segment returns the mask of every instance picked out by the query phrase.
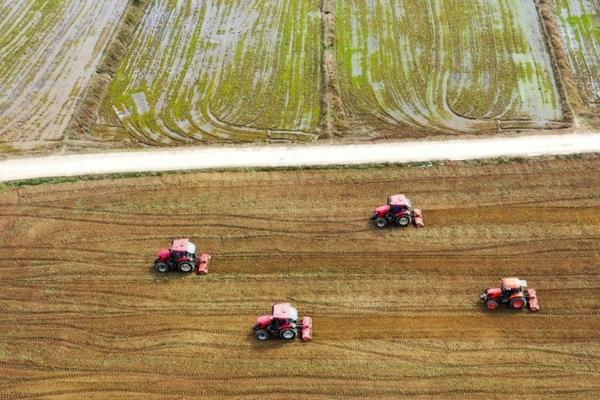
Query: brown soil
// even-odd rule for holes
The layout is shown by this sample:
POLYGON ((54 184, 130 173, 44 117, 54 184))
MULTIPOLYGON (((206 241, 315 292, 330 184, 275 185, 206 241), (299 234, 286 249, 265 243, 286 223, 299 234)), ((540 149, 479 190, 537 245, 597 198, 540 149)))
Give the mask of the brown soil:
POLYGON ((600 269, 600 158, 575 160, 535 161, 505 164, 266 172, 214 172, 6 189, 0 193, 0 278, 3 282, 0 300, 0 399, 115 399, 196 398, 277 399, 290 396, 303 399, 405 399, 596 399, 600 397, 600 269), (314 319, 313 343, 257 343, 249 334, 256 315, 268 312, 272 302, 288 300, 314 319), (171 274, 159 277, 150 267, 155 250, 182 235, 190 235, 202 250, 214 255, 209 276, 171 274), (501 311, 490 315, 476 301, 480 291, 511 275, 522 276, 538 291, 542 310, 538 314, 501 311), (367 221, 374 206, 383 203, 387 194, 404 190, 425 213, 426 228, 374 230, 367 221))

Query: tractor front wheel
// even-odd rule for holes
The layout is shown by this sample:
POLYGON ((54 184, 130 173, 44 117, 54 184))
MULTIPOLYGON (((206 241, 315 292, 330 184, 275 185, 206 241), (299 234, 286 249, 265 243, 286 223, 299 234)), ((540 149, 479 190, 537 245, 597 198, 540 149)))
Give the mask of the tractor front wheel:
POLYGON ((181 272, 186 273, 192 272, 194 268, 193 264, 192 264, 188 262, 181 262, 178 267, 181 272))
POLYGON ((498 306, 498 302, 497 302, 494 300, 489 300, 486 302, 486 306, 489 311, 494 311, 498 306))
POLYGON ((377 217, 375 220, 375 223, 376 227, 381 228, 383 228, 387 226, 388 222, 386 218, 381 217, 377 217))
POLYGON ((268 332, 264 330, 260 329, 255 331, 255 338, 261 341, 268 340, 269 338, 270 337, 268 332))
POLYGON ((526 304, 526 300, 523 298, 515 298, 510 301, 510 307, 515 310, 520 310, 524 308, 526 304))
POLYGON ((406 227, 406 226, 410 225, 411 221, 410 217, 406 216, 402 216, 397 219, 397 224, 402 227, 406 227))
POLYGON ((169 267, 166 263, 162 262, 159 262, 155 264, 155 268, 157 272, 161 273, 165 273, 169 271, 169 267))
POLYGON ((291 340, 295 338, 296 336, 296 332, 293 330, 289 329, 287 330, 283 330, 280 334, 281 337, 286 340, 291 340))

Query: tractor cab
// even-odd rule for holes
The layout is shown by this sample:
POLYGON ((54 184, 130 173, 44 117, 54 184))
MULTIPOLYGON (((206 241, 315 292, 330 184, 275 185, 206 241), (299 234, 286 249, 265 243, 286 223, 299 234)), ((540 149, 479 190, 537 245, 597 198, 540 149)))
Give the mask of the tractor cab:
POLYGON ((406 196, 402 194, 390 196, 389 195, 387 204, 390 206, 390 211, 395 214, 404 212, 407 213, 411 211, 412 205, 410 200, 406 196))
POLYGON ((503 294, 512 293, 516 293, 523 292, 527 287, 527 280, 522 280, 518 278, 502 278, 502 284, 501 288, 503 294))
POLYGON ((289 303, 280 303, 272 306, 272 311, 271 315, 262 315, 257 318, 254 328, 256 338, 260 340, 266 340, 270 338, 277 337, 287 340, 293 339, 300 334, 305 341, 312 339, 312 319, 309 317, 305 317, 298 323, 298 310, 289 303))
POLYGON ((186 238, 182 239, 174 240, 169 250, 172 258, 179 261, 179 260, 186 259, 191 260, 195 258, 196 254, 196 248, 195 244, 191 242, 186 238))

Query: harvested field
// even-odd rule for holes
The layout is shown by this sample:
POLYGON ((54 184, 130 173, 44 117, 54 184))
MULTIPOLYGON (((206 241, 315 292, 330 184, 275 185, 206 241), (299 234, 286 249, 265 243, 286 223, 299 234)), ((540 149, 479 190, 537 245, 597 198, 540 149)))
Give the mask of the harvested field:
POLYGON ((409 131, 416 135, 429 135, 433 132, 476 132, 506 129, 552 127, 565 119, 550 57, 545 44, 541 25, 534 1, 525 0, 433 0, 422 2, 409 2, 398 0, 374 2, 351 0, 338 2, 338 58, 343 99, 355 130, 360 129, 377 134, 409 131))
POLYGON ((73 114, 79 97, 84 90, 126 5, 126 1, 116 0, 99 1, 93 0, 0 0, 0 153, 55 144, 62 139, 64 130, 73 114))
POLYGON ((269 172, 216 172, 5 189, 0 194, 0 279, 3 283, 0 304, 0 399, 110 399, 197 398, 280 399, 282 395, 306 399, 364 398, 469 399, 596 399, 600 397, 600 274, 600 158, 576 160, 529 161, 507 164, 364 168, 359 169, 269 172), (313 316, 315 329, 313 343, 255 343, 249 331, 257 314, 267 312, 271 302, 293 300, 301 313, 313 316), (212 273, 206 277, 178 275, 157 276, 150 267, 155 250, 179 235, 191 235, 203 250, 213 254, 212 273), (538 290, 542 308, 539 314, 502 312, 487 314, 477 302, 477 294, 506 275, 522 275, 538 290), (424 210, 427 228, 375 231, 367 222, 373 207, 385 201, 386 193, 404 190, 424 210), (175 196, 167 192, 180 187, 175 196))
POLYGON ((600 108, 600 3, 596 0, 553 0, 555 1, 561 29, 571 63, 583 97, 589 103, 600 108))
POLYGON ((255 0, 249 1, 201 0, 181 1, 152 1, 132 44, 131 50, 113 80, 101 117, 100 128, 122 125, 140 141, 153 144, 187 142, 194 140, 243 142, 261 140, 314 140, 320 114, 319 76, 321 24, 318 0, 286 1, 255 0))

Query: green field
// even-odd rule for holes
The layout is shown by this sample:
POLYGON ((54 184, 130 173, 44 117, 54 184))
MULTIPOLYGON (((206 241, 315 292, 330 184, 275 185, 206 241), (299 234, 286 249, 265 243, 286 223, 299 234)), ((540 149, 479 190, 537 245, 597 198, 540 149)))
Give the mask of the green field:
POLYGON ((191 1, 156 1, 152 3, 136 35, 130 52, 118 71, 111 85, 108 99, 125 127, 143 141, 162 143, 197 140, 247 141, 288 138, 299 140, 313 139, 320 115, 319 75, 321 31, 318 0, 288 1, 273 2, 268 0, 236 1, 227 0, 191 1))
POLYGON ((590 103, 595 103, 600 108, 600 3, 596 0, 555 0, 558 15, 564 40, 583 98, 590 103))
POLYGON ((452 131, 467 132, 494 129, 499 125, 542 127, 562 119, 562 112, 550 58, 546 50, 539 20, 533 1, 513 0, 438 0, 414 2, 395 0, 374 3, 357 0, 338 2, 339 59, 345 103, 357 120, 365 125, 391 129, 404 127, 437 131, 452 131))

